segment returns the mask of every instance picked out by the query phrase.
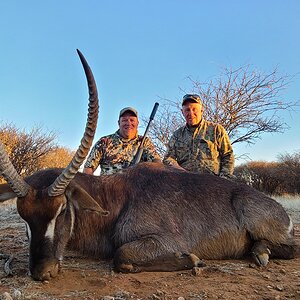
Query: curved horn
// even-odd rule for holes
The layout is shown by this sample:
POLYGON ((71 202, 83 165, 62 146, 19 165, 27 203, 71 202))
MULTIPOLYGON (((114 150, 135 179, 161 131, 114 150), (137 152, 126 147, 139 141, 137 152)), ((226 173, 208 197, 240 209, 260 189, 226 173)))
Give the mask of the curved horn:
POLYGON ((30 187, 17 172, 13 165, 12 164, 4 147, 2 143, 0 141, 0 172, 11 188, 18 197, 22 197, 26 196, 28 192, 30 187))
POLYGON ((81 139, 81 143, 74 156, 69 164, 50 186, 48 190, 48 196, 57 196, 63 194, 70 181, 73 179, 82 163, 86 157, 91 147, 96 129, 98 116, 98 94, 96 84, 91 70, 87 62, 81 52, 77 50, 79 56, 84 69, 87 80, 89 92, 89 102, 88 117, 86 126, 83 138, 81 139))

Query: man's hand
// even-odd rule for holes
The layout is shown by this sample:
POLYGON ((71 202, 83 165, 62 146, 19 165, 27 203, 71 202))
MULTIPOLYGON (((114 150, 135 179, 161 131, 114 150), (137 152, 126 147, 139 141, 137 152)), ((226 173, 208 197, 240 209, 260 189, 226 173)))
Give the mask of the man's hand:
POLYGON ((92 175, 94 171, 92 168, 85 168, 83 169, 83 173, 84 173, 92 175))
POLYGON ((237 177, 236 176, 232 174, 233 175, 227 174, 229 173, 220 172, 219 177, 227 179, 233 180, 237 177))

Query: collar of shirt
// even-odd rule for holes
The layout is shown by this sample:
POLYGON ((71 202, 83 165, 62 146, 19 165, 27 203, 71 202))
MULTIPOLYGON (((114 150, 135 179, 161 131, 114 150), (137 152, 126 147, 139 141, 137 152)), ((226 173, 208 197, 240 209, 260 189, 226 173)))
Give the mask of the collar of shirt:
POLYGON ((205 120, 202 118, 199 124, 197 125, 199 126, 192 126, 194 127, 189 126, 186 124, 185 126, 189 133, 190 132, 193 136, 193 138, 195 138, 203 128, 204 126, 205 120))

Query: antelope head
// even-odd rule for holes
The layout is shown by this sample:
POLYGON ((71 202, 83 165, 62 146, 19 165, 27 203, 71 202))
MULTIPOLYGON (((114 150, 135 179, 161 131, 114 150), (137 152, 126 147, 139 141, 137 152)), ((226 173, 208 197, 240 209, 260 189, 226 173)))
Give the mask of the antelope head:
POLYGON ((17 206, 18 212, 25 222, 30 242, 30 250, 29 267, 32 277, 37 280, 48 280, 58 274, 59 266, 65 246, 72 233, 72 224, 74 216, 72 212, 72 205, 78 206, 105 215, 107 214, 83 189, 72 181, 88 153, 92 144, 97 125, 98 113, 98 94, 96 84, 91 70, 87 62, 81 52, 77 50, 79 56, 84 69, 88 84, 89 96, 88 114, 86 126, 84 134, 80 144, 74 156, 68 166, 63 170, 52 173, 40 171, 27 178, 23 179, 17 172, 10 160, 1 141, 0 144, 0 173, 8 183, 0 185, 0 203, 17 196, 17 206), (64 219, 64 224, 69 224, 69 230, 55 230, 62 218, 64 219))

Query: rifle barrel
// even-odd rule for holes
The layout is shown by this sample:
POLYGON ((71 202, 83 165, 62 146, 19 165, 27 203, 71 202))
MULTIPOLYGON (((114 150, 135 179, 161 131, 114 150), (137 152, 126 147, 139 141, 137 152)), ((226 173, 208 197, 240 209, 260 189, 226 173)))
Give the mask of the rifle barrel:
POLYGON ((145 131, 140 144, 137 152, 131 163, 131 165, 135 165, 135 164, 139 163, 140 160, 143 152, 143 145, 147 134, 150 126, 151 121, 153 120, 158 108, 159 104, 159 103, 156 102, 153 108, 145 131))

